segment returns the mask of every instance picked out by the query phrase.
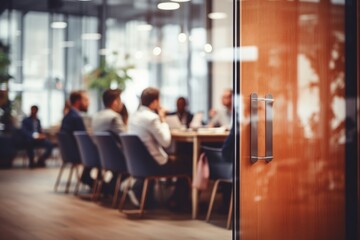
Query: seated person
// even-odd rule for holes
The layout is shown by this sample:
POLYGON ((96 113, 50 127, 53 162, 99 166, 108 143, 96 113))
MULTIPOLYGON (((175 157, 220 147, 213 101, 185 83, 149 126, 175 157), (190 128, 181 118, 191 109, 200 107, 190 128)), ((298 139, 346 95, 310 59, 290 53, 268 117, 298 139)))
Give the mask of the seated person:
POLYGON ((102 97, 105 108, 97 113, 95 115, 92 120, 92 128, 93 132, 105 131, 109 131, 117 135, 120 133, 125 132, 127 128, 120 114, 124 106, 121 100, 120 95, 120 89, 111 90, 113 89, 108 89, 103 93, 102 97))
MULTIPOLYGON (((186 161, 170 161, 166 153, 163 148, 169 146, 171 142, 171 135, 169 127, 165 120, 165 111, 161 108, 160 101, 160 93, 158 89, 151 87, 144 89, 141 95, 141 104, 138 110, 129 118, 129 126, 128 133, 138 135, 154 159, 159 165, 159 167, 170 173, 180 172, 185 173, 191 173, 191 167, 186 167, 186 161)), ((188 190, 186 181, 179 180, 176 183, 176 188, 174 194, 169 202, 170 207, 174 209, 179 209, 180 205, 185 203, 188 196, 188 190)), ((140 196, 143 182, 141 179, 138 179, 133 187, 133 190, 137 196, 140 196)), ((151 195, 149 197, 151 200, 151 195)))
MULTIPOLYGON (((120 97, 120 93, 121 93, 119 89, 106 89, 102 96, 104 107, 106 108, 96 113, 92 120, 92 128, 93 132, 99 132, 106 131, 112 133, 117 141, 120 143, 120 138, 119 140, 118 134, 126 132, 126 125, 124 122, 120 113, 124 107, 120 97)), ((116 182, 116 178, 113 176, 109 183, 104 186, 104 191, 107 193, 113 192, 116 182)))
POLYGON ((223 91, 222 100, 222 105, 226 108, 219 110, 214 110, 212 109, 209 114, 211 118, 208 124, 208 127, 225 127, 228 129, 232 128, 231 127, 232 115, 232 91, 231 89, 227 89, 223 91))
POLYGON ((188 111, 187 106, 188 106, 187 101, 184 97, 179 97, 176 102, 177 110, 176 112, 167 113, 167 115, 177 115, 181 123, 188 128, 189 128, 191 122, 193 118, 193 114, 188 111))
POLYGON ((30 168, 36 167, 45 167, 45 161, 50 155, 53 149, 53 145, 50 141, 46 139, 46 135, 43 132, 40 121, 37 116, 38 111, 38 107, 35 105, 31 106, 31 111, 30 116, 25 118, 22 122, 21 130, 26 140, 26 146, 27 152, 29 159, 29 164, 30 168), (35 166, 34 159, 34 148, 44 148, 45 152, 38 158, 36 165, 35 166))
MULTIPOLYGON (((75 91, 70 94, 70 108, 67 112, 63 119, 61 124, 60 131, 67 133, 71 135, 76 131, 86 131, 86 129, 80 112, 86 112, 88 108, 89 104, 89 100, 87 95, 85 91, 75 91)), ((91 187, 93 186, 94 181, 91 177, 90 173, 92 169, 84 167, 81 178, 81 182, 91 187)), ((74 145, 76 143, 74 137, 74 145)))

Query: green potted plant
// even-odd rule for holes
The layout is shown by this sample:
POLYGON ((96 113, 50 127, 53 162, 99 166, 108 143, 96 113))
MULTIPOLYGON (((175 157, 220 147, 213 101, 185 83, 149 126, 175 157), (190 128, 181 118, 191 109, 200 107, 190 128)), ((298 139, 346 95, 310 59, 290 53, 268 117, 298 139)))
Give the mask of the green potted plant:
POLYGON ((9 56, 9 47, 5 45, 0 41, 0 88, 3 89, 4 89, 4 84, 6 88, 8 83, 8 82, 11 77, 8 73, 8 68, 11 63, 9 56))
POLYGON ((113 51, 114 61, 110 63, 106 62, 105 60, 101 61, 100 65, 89 73, 86 77, 88 84, 89 88, 98 90, 100 93, 114 85, 121 90, 125 90, 126 84, 127 81, 132 79, 129 74, 129 70, 133 69, 133 65, 127 64, 129 56, 125 56, 125 60, 126 66, 118 66, 117 63, 118 53, 113 51))
POLYGON ((11 102, 9 101, 8 94, 8 81, 12 78, 8 73, 8 68, 11 62, 9 56, 9 47, 5 45, 0 41, 0 133, 3 132, 5 133, 10 131, 12 125, 11 106, 11 102))

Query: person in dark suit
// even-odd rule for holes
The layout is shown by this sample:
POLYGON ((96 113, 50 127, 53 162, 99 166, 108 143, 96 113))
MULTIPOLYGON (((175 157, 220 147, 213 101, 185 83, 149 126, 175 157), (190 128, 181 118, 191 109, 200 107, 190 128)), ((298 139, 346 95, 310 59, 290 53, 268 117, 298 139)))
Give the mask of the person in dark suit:
POLYGON ((180 121, 184 126, 185 124, 188 129, 193 118, 193 114, 188 111, 187 106, 188 106, 186 98, 182 97, 179 97, 177 100, 176 104, 177 108, 177 110, 178 111, 169 113, 166 115, 177 115, 180 121))
MULTIPOLYGON (((70 94, 70 103, 71 107, 70 108, 64 117, 61 124, 60 131, 70 134, 72 137, 74 131, 86 131, 86 128, 82 118, 80 112, 87 112, 89 103, 88 97, 85 91, 75 91, 70 94)), ((82 182, 92 187, 94 180, 90 177, 91 168, 84 167, 81 179, 82 182)), ((74 137, 74 145, 75 143, 75 139, 74 137)))
POLYGON ((64 117, 62 121, 60 131, 68 133, 72 135, 74 131, 86 131, 85 125, 81 116, 80 112, 87 112, 89 103, 88 97, 85 91, 75 91, 70 94, 70 103, 71 107, 70 108, 64 117))
POLYGON ((46 135, 43 132, 40 121, 37 116, 38 110, 37 105, 31 106, 31 111, 30 116, 26 118, 22 121, 22 125, 21 130, 25 138, 27 152, 29 159, 29 164, 30 168, 36 167, 45 167, 45 161, 50 155, 53 149, 53 145, 50 141, 46 139, 46 135), (45 152, 39 157, 36 166, 34 160, 34 148, 44 148, 45 152))

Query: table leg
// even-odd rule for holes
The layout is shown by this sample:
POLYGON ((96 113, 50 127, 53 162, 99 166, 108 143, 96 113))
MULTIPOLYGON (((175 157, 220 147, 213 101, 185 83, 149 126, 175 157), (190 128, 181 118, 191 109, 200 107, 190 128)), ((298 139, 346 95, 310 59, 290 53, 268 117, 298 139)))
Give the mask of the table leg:
MULTIPOLYGON (((193 179, 194 179, 197 173, 197 161, 199 154, 199 141, 197 137, 194 137, 193 144, 193 179)), ((192 187, 192 218, 195 219, 197 218, 198 206, 198 191, 196 188, 192 187)))

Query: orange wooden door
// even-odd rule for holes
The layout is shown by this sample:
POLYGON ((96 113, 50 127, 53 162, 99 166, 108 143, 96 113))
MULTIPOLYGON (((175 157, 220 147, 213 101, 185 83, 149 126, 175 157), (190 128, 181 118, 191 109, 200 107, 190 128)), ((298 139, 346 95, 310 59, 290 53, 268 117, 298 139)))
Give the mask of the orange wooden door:
POLYGON ((286 239, 319 240, 337 240, 345 238, 345 125, 345 108, 344 27, 345 16, 343 1, 318 0, 290 1, 245 0, 240 2, 240 44, 241 48, 240 77, 240 154, 240 239, 245 240, 286 239), (257 117, 250 119, 250 97, 251 93, 256 93, 258 98, 265 98, 266 94, 271 94, 274 99, 272 113, 272 137, 273 160, 268 162, 261 160, 251 164, 250 141, 251 124, 257 123, 258 156, 266 156, 265 132, 269 125, 265 128, 265 101, 258 101, 257 117))

